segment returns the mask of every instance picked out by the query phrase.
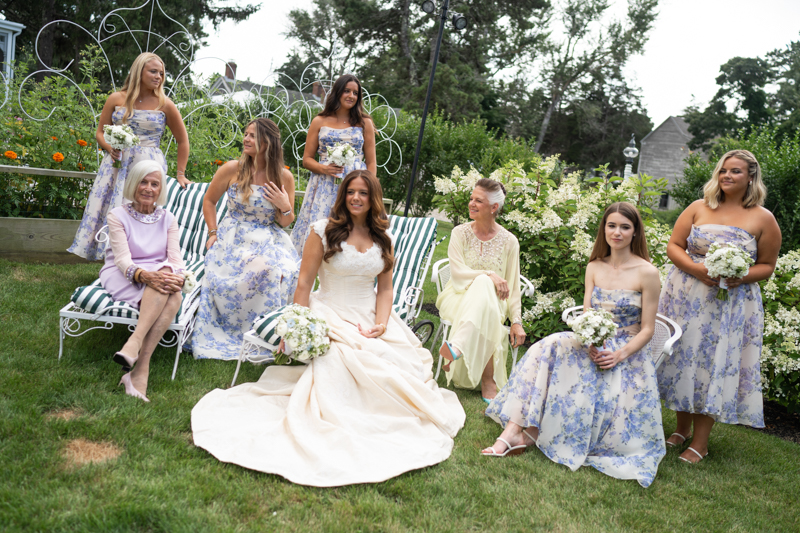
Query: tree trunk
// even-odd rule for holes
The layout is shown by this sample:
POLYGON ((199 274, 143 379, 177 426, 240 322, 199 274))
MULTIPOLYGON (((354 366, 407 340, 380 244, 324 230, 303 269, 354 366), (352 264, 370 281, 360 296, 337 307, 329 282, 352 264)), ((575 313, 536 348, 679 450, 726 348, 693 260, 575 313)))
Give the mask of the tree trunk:
POLYGON ((403 55, 409 62, 408 67, 409 83, 414 87, 418 86, 417 70, 417 66, 413 56, 409 42, 409 30, 410 4, 411 0, 402 0, 401 9, 401 21, 400 44, 403 55))
POLYGON ((554 95, 543 118, 542 124, 537 139, 534 149, 534 152, 539 153, 551 119, 553 111, 557 108, 560 103, 562 96, 560 92, 554 93, 554 95))
MULTIPOLYGON (((37 66, 37 70, 40 70, 52 67, 55 35, 55 30, 54 26, 49 26, 40 36, 38 42, 38 53, 41 61, 37 66)), ((45 0, 43 3, 42 20, 42 27, 55 19, 55 0, 45 0)), ((46 73, 40 73, 36 75, 36 80, 40 82, 44 79, 46 73)))

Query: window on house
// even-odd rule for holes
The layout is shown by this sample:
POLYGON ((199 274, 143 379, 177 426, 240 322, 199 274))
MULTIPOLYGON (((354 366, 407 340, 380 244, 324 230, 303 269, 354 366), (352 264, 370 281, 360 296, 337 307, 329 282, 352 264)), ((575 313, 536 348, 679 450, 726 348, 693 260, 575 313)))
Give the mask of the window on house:
POLYGON ((661 209, 665 209, 668 207, 669 199, 669 195, 668 193, 664 193, 660 198, 659 204, 659 208, 661 209))

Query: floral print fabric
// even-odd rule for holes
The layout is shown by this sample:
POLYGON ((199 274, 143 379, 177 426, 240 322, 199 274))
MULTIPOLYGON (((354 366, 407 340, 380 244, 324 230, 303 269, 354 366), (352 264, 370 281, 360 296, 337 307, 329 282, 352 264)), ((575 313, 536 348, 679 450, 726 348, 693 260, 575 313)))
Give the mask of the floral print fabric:
POLYGON ((195 358, 233 359, 239 356, 243 334, 248 331, 258 316, 291 302, 299 273, 299 258, 284 230, 274 221, 277 209, 261 195, 262 186, 253 186, 247 202, 243 202, 235 183, 227 191, 228 213, 218 226, 217 240, 205 256, 205 272, 191 348, 195 358))
POLYGON ((298 254, 302 255, 303 248, 306 240, 311 230, 311 224, 320 219, 327 219, 335 200, 341 179, 353 170, 367 169, 363 159, 363 148, 364 142, 363 129, 359 127, 350 127, 343 129, 334 129, 324 126, 320 128, 318 153, 322 164, 327 164, 327 148, 339 143, 346 143, 352 145, 358 155, 353 165, 345 167, 340 177, 312 173, 305 191, 303 202, 291 235, 292 242, 298 254))
MULTIPOLYGON (((764 428, 762 395, 760 379, 760 362, 764 324, 764 316, 760 288, 757 283, 743 284, 729 291, 729 300, 725 301, 716 298, 717 287, 709 287, 693 276, 673 266, 668 274, 660 299, 659 312, 675 320, 683 329, 683 335, 675 345, 672 355, 667 357, 659 368, 658 377, 660 392, 667 408, 683 412, 705 414, 720 422, 764 428)), ((744 230, 736 227, 712 224, 693 226, 687 241, 687 252, 695 263, 703 262, 708 247, 714 242, 734 243, 743 248, 755 260, 757 256, 757 243, 754 237, 744 230)))
MULTIPOLYGON (((634 479, 647 488, 655 477, 658 465, 666 452, 654 363, 648 345, 610 370, 601 371, 590 358, 587 347, 582 345, 571 331, 548 336, 532 346, 515 368, 508 382, 486 410, 485 414, 504 426, 510 421, 522 426, 539 428, 538 447, 548 458, 575 471, 582 466, 591 466, 606 474, 619 479, 634 479)), ((641 293, 629 290, 607 290, 595 287, 592 296, 592 306, 612 312, 620 329, 615 337, 605 343, 608 350, 616 350, 628 343, 638 330, 641 317, 641 293)))
MULTIPOLYGON (((161 163, 166 177, 167 167, 163 153, 159 147, 161 138, 166 128, 166 116, 162 111, 150 110, 134 110, 133 114, 128 120, 128 124, 140 140, 140 145, 123 151, 121 157, 121 168, 112 168, 113 161, 107 152, 103 157, 86 204, 83 217, 73 243, 67 251, 90 260, 102 260, 105 255, 105 244, 96 242, 95 236, 107 223, 106 219, 109 211, 123 203, 122 191, 130 168, 141 160, 153 160, 161 163)), ((112 122, 119 126, 125 111, 124 107, 117 106, 112 115, 112 122)))

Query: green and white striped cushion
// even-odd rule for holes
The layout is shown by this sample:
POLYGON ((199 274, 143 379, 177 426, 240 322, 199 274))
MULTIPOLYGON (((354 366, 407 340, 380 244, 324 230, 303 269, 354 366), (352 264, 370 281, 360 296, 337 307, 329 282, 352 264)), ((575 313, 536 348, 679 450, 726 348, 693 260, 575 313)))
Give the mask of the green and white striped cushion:
MULTIPOLYGON (((167 184, 168 198, 166 208, 175 215, 180 229, 180 244, 183 251, 184 259, 187 263, 202 259, 206 253, 205 245, 208 238, 208 229, 205 223, 202 210, 203 199, 209 185, 208 183, 189 183, 185 190, 179 186, 177 180, 167 177, 167 184)), ((224 194, 217 203, 217 225, 227 212, 227 201, 224 194)))
POLYGON ((277 325, 278 319, 282 314, 286 306, 283 306, 271 312, 261 316, 256 319, 253 324, 253 329, 255 333, 269 344, 275 346, 279 345, 280 338, 275 331, 277 325))
MULTIPOLYGON (((138 310, 123 301, 114 301, 109 292, 104 289, 99 279, 94 281, 91 285, 79 287, 73 292, 71 299, 78 307, 90 313, 101 313, 105 316, 128 318, 138 317, 138 310), (114 306, 116 308, 103 313, 103 309, 114 306)), ((186 268, 194 273, 198 282, 204 277, 204 260, 201 258, 195 261, 186 263, 186 268)), ((175 319, 175 322, 179 322, 183 311, 183 302, 175 319)))
POLYGON ((417 281, 425 255, 436 238, 438 223, 433 217, 417 218, 409 218, 397 216, 390 216, 390 230, 395 238, 395 264, 393 270, 393 288, 394 294, 393 309, 400 314, 401 318, 405 318, 406 310, 401 300, 404 292, 409 286, 414 286, 417 281))

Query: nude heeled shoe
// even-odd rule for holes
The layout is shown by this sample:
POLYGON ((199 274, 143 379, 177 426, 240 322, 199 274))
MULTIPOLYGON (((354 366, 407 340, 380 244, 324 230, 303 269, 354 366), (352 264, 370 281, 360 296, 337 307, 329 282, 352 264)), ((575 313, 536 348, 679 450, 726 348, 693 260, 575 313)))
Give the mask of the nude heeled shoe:
POLYGON ((112 357, 113 361, 120 365, 124 368, 132 368, 138 359, 139 358, 131 358, 121 352, 117 351, 112 357))
POLYGON ((133 385, 130 377, 130 373, 126 373, 128 374, 123 375, 119 384, 124 386, 126 395, 132 396, 141 399, 145 402, 150 402, 148 398, 143 394, 136 389, 133 385))

